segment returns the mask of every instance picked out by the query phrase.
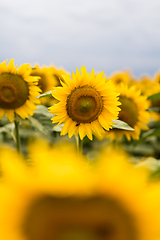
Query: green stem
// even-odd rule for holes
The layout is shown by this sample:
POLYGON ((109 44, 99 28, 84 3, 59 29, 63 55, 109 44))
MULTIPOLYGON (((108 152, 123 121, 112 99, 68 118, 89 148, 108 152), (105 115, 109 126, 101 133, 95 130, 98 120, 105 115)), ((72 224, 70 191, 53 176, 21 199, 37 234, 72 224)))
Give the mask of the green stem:
POLYGON ((77 151, 79 155, 82 155, 83 144, 83 140, 80 139, 79 134, 76 139, 77 139, 77 151))
POLYGON ((20 152, 20 142, 19 129, 19 122, 16 118, 14 121, 15 127, 15 131, 16 143, 16 147, 19 154, 20 152))

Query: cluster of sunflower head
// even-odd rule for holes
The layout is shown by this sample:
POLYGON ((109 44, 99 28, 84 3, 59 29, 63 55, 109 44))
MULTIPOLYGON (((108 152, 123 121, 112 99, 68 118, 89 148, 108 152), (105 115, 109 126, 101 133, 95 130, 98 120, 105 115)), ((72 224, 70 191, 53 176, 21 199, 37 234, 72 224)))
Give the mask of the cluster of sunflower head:
POLYGON ((160 100, 149 100, 148 97, 160 92, 160 84, 159 82, 160 74, 156 74, 154 78, 144 77, 137 79, 128 71, 124 72, 119 72, 107 77, 103 75, 104 73, 95 74, 94 68, 90 75, 83 66, 80 73, 77 67, 76 73, 73 72, 72 77, 66 76, 63 77, 64 80, 61 87, 53 88, 52 95, 60 102, 50 107, 50 112, 55 115, 52 119, 52 122, 60 124, 64 123, 61 133, 62 136, 68 133, 69 138, 79 133, 80 138, 82 139, 86 136, 92 141, 92 134, 96 136, 99 140, 106 139, 117 140, 121 141, 125 137, 129 141, 139 139, 142 131, 150 130, 149 129, 148 125, 151 119, 158 120, 160 116, 159 111, 159 104, 160 100), (117 119, 128 124, 132 128, 130 129, 116 127, 113 120, 117 119), (158 109, 156 113, 155 108, 158 109))
POLYGON ((40 68, 38 64, 33 67, 30 66, 30 64, 22 64, 17 70, 17 66, 14 65, 14 60, 12 59, 7 66, 7 60, 0 64, 0 118, 1 120, 5 114, 11 122, 14 120, 14 115, 17 114, 23 119, 28 118, 28 115, 32 116, 36 108, 36 104, 44 104, 49 105, 54 102, 54 98, 48 98, 44 100, 38 99, 37 96, 41 93, 47 92, 47 91, 51 90, 53 86, 57 86, 60 85, 60 81, 61 75, 69 75, 62 69, 58 69, 53 66, 40 68))
MULTIPOLYGON (((63 81, 62 75, 63 76, 70 76, 70 73, 66 72, 64 69, 60 68, 59 69, 54 66, 55 65, 41 67, 37 64, 33 67, 30 75, 33 76, 38 76, 40 77, 38 83, 39 86, 43 94, 52 90, 52 87, 56 87, 61 86, 61 81, 63 81)), ((50 106, 53 104, 57 103, 57 100, 51 96, 51 97, 40 98, 41 105, 42 104, 46 106, 50 106)))
POLYGON ((132 140, 137 140, 140 138, 141 132, 149 130, 148 124, 152 122, 156 120, 156 122, 160 120, 160 97, 149 97, 160 93, 160 74, 158 71, 152 78, 148 75, 142 75, 139 79, 133 76, 130 71, 123 72, 117 72, 107 78, 112 80, 116 88, 119 93, 119 101, 123 104, 120 106, 121 110, 118 117, 121 120, 125 122, 135 130, 133 131, 127 131, 116 129, 114 129, 106 134, 106 137, 110 137, 112 139, 117 139, 121 140, 125 136, 128 141, 132 140))
POLYGON ((90 162, 83 156, 78 155, 73 145, 63 144, 52 146, 45 142, 36 142, 29 146, 27 156, 23 157, 12 149, 6 148, 0 148, 1 159, 0 164, 1 168, 0 189, 0 238, 10 240, 73 240, 158 240, 160 237, 160 216, 159 212, 160 198, 160 182, 149 182, 148 174, 143 168, 136 168, 129 163, 127 154, 120 150, 116 151, 112 148, 105 148, 94 162, 90 162))
MULTIPOLYGON (((1 147, 0 154, 0 239, 33 240, 152 240, 160 240, 160 184, 158 178, 153 178, 151 171, 134 164, 131 158, 116 145, 104 145, 102 151, 92 151, 94 157, 87 152, 85 156, 77 153, 74 146, 66 144, 60 144, 56 142, 36 142, 30 145, 23 156, 8 147, 1 147)), ((128 72, 117 73, 108 77, 104 76, 104 72, 96 74, 94 70, 89 74, 84 66, 71 75, 61 69, 57 69, 53 66, 40 68, 38 64, 32 68, 29 64, 24 64, 17 69, 12 59, 7 66, 7 61, 0 64, 0 120, 6 115, 10 122, 26 119, 35 114, 39 105, 44 105, 48 111, 46 115, 53 116, 49 120, 61 127, 61 135, 67 135, 70 139, 74 134, 82 140, 86 137, 92 141, 94 134, 98 140, 109 139, 121 141, 124 136, 128 140, 138 140, 142 131, 147 131, 149 121, 153 118, 158 120, 159 113, 152 110, 159 107, 158 99, 150 101, 148 97, 160 92, 159 73, 152 80, 148 77, 137 80, 128 72), (124 126, 128 127, 117 127, 120 122, 124 126)), ((40 122, 31 120, 35 125, 40 122)))
POLYGON ((58 69, 53 66, 40 68, 37 63, 32 69, 28 64, 24 64, 17 69, 12 58, 7 67, 7 61, 0 64, 0 120, 5 114, 11 122, 15 119, 15 114, 18 114, 22 119, 28 118, 28 115, 32 116, 36 108, 36 104, 41 104, 49 107, 49 112, 53 115, 52 122, 64 125, 61 132, 61 136, 68 134, 69 138, 78 134, 82 140, 86 135, 91 141, 94 135, 101 140, 106 138, 123 140, 124 135, 128 141, 132 140, 138 140, 142 131, 149 130, 147 125, 152 117, 159 120, 160 112, 148 111, 149 107, 152 109, 159 106, 159 100, 151 101, 147 100, 147 96, 160 92, 159 75, 158 73, 153 80, 146 77, 138 81, 128 72, 117 73, 108 77, 104 76, 104 72, 96 74, 94 70, 89 74, 84 65, 81 69, 81 74, 77 68, 76 72, 71 75, 62 69, 58 69), (114 120, 120 120, 126 123, 131 127, 131 131, 121 128, 114 127, 114 120), (37 98, 41 92, 45 97, 37 98), (50 92, 50 97, 46 97, 46 93, 50 92))

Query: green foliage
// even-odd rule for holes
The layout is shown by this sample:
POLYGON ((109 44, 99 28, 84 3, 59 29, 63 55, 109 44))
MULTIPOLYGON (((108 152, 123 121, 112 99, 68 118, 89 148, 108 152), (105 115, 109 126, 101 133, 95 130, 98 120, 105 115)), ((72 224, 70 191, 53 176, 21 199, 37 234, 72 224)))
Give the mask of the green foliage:
POLYGON ((148 98, 148 100, 160 100, 160 93, 155 93, 157 94, 150 95, 148 98))
MULTIPOLYGON (((35 111, 33 116, 27 119, 23 119, 18 116, 16 117, 19 122, 20 128, 20 135, 22 148, 22 152, 26 153, 26 145, 27 141, 34 139, 41 138, 46 140, 51 143, 55 143, 62 140, 75 142, 75 138, 69 139, 68 136, 60 136, 60 133, 64 124, 57 125, 52 123, 51 119, 54 115, 49 112, 47 107, 43 105, 38 105, 35 111)), ((117 143, 121 145, 130 155, 133 162, 137 164, 137 163, 141 162, 141 159, 144 158, 152 157, 156 160, 151 162, 150 166, 151 174, 150 178, 155 179, 160 178, 160 164, 156 165, 155 169, 153 171, 152 167, 155 166, 155 161, 159 161, 157 160, 160 159, 160 121, 151 120, 149 124, 149 131, 142 131, 139 140, 136 141, 134 140, 129 141, 124 137, 121 142, 117 143)), ((10 123, 5 115, 0 121, 0 142, 9 144, 15 147, 15 130, 14 123, 10 123)), ((111 143, 111 139, 104 139, 100 141, 94 136, 93 141, 91 141, 86 137, 84 138, 83 145, 83 151, 89 158, 94 160, 99 151, 103 146, 111 143)), ((118 120, 113 120, 113 128, 120 129, 128 131, 135 131, 128 124, 122 121, 118 120)), ((148 160, 144 161, 144 164, 146 164, 148 160)))
MULTIPOLYGON (((33 116, 31 117, 30 115, 28 119, 23 119, 17 115, 16 118, 18 122, 19 120, 19 127, 21 142, 22 148, 25 148, 26 142, 31 139, 38 138, 46 139, 48 141, 53 142, 55 141, 55 137, 54 128, 56 124, 52 124, 51 118, 55 115, 49 113, 48 108, 42 105, 38 105, 36 110, 35 111, 33 116)), ((8 119, 7 119, 5 115, 4 117, 1 121, 0 119, 0 134, 1 136, 0 141, 3 143, 8 143, 12 145, 12 141, 14 140, 15 142, 15 136, 14 129, 15 131, 14 123, 10 123, 8 119)), ((61 131, 60 128, 59 131, 61 131)))
POLYGON ((125 130, 133 131, 135 130, 126 123, 120 120, 113 120, 114 123, 113 128, 115 128, 125 130))
POLYGON ((38 98, 51 97, 52 97, 52 91, 48 91, 48 92, 41 94, 38 96, 36 97, 38 98))

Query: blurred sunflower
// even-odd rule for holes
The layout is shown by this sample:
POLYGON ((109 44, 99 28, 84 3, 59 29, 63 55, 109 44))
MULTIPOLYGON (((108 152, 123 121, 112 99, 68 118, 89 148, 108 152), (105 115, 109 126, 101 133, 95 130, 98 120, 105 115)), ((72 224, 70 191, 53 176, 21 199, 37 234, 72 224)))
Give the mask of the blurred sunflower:
POLYGON ((106 79, 112 79, 112 81, 116 86, 122 84, 120 83, 129 84, 132 78, 131 79, 131 75, 130 72, 117 72, 113 74, 108 78, 106 79))
POLYGON ((51 66, 49 69, 53 78, 53 86, 55 87, 59 86, 63 86, 61 85, 61 81, 64 82, 64 80, 63 76, 67 76, 70 77, 70 73, 69 73, 62 69, 63 68, 58 69, 54 66, 51 66))
POLYGON ((92 134, 94 134, 101 137, 104 129, 109 130, 112 126, 112 120, 117 118, 118 113, 120 108, 117 106, 121 104, 118 101, 118 95, 115 91, 115 88, 111 81, 106 81, 106 77, 103 77, 104 71, 95 76, 94 68, 91 73, 92 74, 88 74, 84 65, 81 69, 81 75, 77 67, 76 74, 72 73, 72 79, 68 76, 64 77, 65 83, 61 82, 62 87, 58 87, 54 88, 53 92, 53 96, 60 102, 50 107, 50 112, 56 115, 52 118, 52 122, 55 123, 60 122, 57 124, 64 123, 61 133, 62 136, 68 133, 69 139, 73 134, 77 135, 79 133, 80 138, 83 139, 87 135, 92 141, 92 134))
POLYGON ((155 72, 154 78, 154 82, 160 84, 160 71, 156 73, 155 72))
POLYGON ((151 90, 153 87, 153 81, 150 76, 146 75, 147 76, 143 76, 135 82, 136 87, 141 90, 141 94, 147 96, 149 96, 151 94, 151 90))
MULTIPOLYGON (((160 100, 158 99, 154 99, 156 100, 149 100, 150 107, 152 110, 152 108, 156 110, 157 111, 154 111, 150 110, 151 117, 155 120, 153 121, 160 121, 160 100)), ((151 88, 150 86, 150 90, 148 95, 152 95, 155 94, 160 93, 160 85, 158 76, 157 74, 153 80, 153 83, 151 88)))
POLYGON ((134 131, 118 129, 115 128, 107 132, 105 132, 105 137, 107 138, 111 138, 112 140, 117 139, 122 140, 123 136, 127 136, 126 137, 129 142, 131 139, 138 140, 141 132, 141 130, 148 130, 148 126, 147 125, 145 125, 149 123, 150 115, 148 111, 145 110, 147 110, 149 106, 149 102, 147 101, 146 97, 141 95, 141 91, 137 90, 136 86, 127 87, 129 86, 122 84, 118 87, 117 86, 117 90, 120 94, 119 99, 122 105, 120 106, 121 110, 119 114, 119 118, 118 119, 125 122, 131 127, 135 130, 134 131))
POLYGON ((54 239, 59 240, 98 240, 102 239, 123 240, 155 240, 159 239, 159 206, 158 208, 159 191, 158 187, 154 189, 146 185, 146 175, 142 172, 133 167, 126 161, 126 157, 114 151, 105 152, 95 165, 91 165, 81 158, 77 157, 72 148, 68 148, 52 149, 44 143, 38 143, 36 147, 33 145, 29 153, 32 166, 27 167, 22 160, 11 151, 1 151, 1 166, 3 174, 0 191, 1 198, 0 211, 0 238, 10 240, 14 239, 19 240, 50 240, 54 239))
POLYGON ((35 103, 36 104, 40 103, 38 102, 40 101, 36 98, 39 94, 41 90, 40 89, 37 85, 38 83, 38 78, 36 77, 32 77, 30 76, 31 68, 29 64, 25 64, 21 65, 17 70, 17 66, 14 65, 14 61, 12 58, 7 67, 7 60, 2 63, 0 63, 0 118, 1 120, 5 114, 8 118, 11 123, 14 119, 15 115, 16 112, 22 119, 28 118, 28 115, 32 116, 36 107, 35 103))
MULTIPOLYGON (((67 72, 62 69, 63 68, 58 69, 54 66, 53 65, 49 67, 50 76, 52 77, 52 82, 53 82, 52 86, 55 87, 62 86, 61 81, 64 82, 64 80, 63 76, 67 76, 70 77, 70 73, 67 72)), ((52 96, 52 104, 50 105, 60 102, 52 96)))
MULTIPOLYGON (((52 90, 53 85, 54 87, 54 83, 51 73, 50 75, 50 71, 48 67, 44 67, 40 68, 40 67, 37 63, 32 69, 31 74, 29 75, 34 76, 38 76, 39 78, 38 85, 42 91, 42 93, 44 93, 52 90)), ((51 106, 53 98, 49 97, 44 97, 46 98, 40 98, 40 99, 41 104, 48 105, 46 106, 51 106)))

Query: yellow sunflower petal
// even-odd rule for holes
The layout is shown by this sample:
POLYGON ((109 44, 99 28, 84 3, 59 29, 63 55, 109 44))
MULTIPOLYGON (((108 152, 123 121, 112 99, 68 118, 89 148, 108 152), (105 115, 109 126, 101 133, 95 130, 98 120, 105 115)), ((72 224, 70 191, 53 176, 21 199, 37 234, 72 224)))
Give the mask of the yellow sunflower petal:
POLYGON ((73 120, 71 124, 70 122, 68 133, 68 137, 70 138, 74 135, 72 134, 75 134, 76 126, 76 124, 73 120))
POLYGON ((16 74, 17 69, 17 65, 16 68, 14 64, 14 59, 11 59, 8 65, 8 72, 13 73, 11 74, 16 74))
POLYGON ((89 139, 92 141, 93 139, 92 132, 91 128, 90 123, 88 124, 84 124, 83 128, 84 126, 84 131, 89 139))
POLYGON ((8 67, 7 64, 7 60, 3 61, 5 62, 0 63, 0 74, 6 72, 7 72, 8 67))
POLYGON ((61 135, 66 135, 69 130, 69 127, 72 123, 73 122, 72 119, 68 118, 65 122, 61 132, 61 135))
POLYGON ((86 124, 80 124, 79 127, 79 134, 81 141, 83 139, 85 135, 86 135, 84 125, 86 124))
POLYGON ((1 109, 0 107, 0 119, 2 119, 3 118, 5 113, 4 109, 1 109))
POLYGON ((12 121, 13 123, 14 117, 14 110, 7 110, 9 109, 5 110, 5 114, 11 123, 12 121))

